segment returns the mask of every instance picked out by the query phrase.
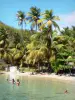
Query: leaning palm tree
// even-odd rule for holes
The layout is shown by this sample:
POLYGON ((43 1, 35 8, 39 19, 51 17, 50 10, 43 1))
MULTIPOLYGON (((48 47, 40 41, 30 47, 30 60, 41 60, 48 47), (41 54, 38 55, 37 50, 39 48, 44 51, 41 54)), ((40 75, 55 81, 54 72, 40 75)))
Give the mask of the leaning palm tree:
POLYGON ((20 11, 18 11, 17 14, 18 25, 20 25, 23 31, 23 25, 24 23, 26 28, 26 16, 24 12, 20 11))
POLYGON ((30 13, 29 11, 28 14, 29 22, 32 22, 31 26, 34 27, 36 27, 36 31, 37 31, 38 25, 38 21, 40 18, 40 8, 35 7, 31 7, 30 9, 30 13))

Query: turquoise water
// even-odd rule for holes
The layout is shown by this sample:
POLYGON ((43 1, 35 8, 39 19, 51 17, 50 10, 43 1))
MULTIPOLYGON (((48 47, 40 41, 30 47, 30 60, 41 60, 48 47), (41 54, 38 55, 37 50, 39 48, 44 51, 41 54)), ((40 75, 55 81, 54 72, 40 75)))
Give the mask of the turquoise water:
POLYGON ((8 80, 6 80, 8 76, 4 75, 0 75, 0 100, 75 100, 75 82, 63 81, 56 80, 52 79, 54 80, 47 78, 40 78, 36 77, 36 78, 32 76, 33 77, 20 76, 19 78, 21 83, 20 86, 16 86, 16 84, 14 84, 14 85, 9 82, 6 81, 8 80), (68 92, 66 95, 64 92, 66 88, 68 91, 68 92))

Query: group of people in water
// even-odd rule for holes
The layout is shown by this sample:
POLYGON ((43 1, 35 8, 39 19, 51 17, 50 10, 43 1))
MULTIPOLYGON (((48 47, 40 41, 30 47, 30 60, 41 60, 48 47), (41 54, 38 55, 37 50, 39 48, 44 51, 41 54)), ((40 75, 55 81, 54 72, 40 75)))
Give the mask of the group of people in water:
POLYGON ((12 80, 8 80, 8 79, 6 80, 12 83, 12 84, 16 84, 18 87, 20 84, 20 82, 18 78, 16 82, 14 79, 14 77, 12 80))
MULTIPOLYGON (((20 80, 18 78, 16 82, 14 79, 14 78, 11 80, 6 79, 8 80, 6 81, 10 81, 12 84, 16 84, 18 87, 20 84, 20 80)), ((67 94, 68 92, 68 90, 65 90, 64 93, 67 94)))

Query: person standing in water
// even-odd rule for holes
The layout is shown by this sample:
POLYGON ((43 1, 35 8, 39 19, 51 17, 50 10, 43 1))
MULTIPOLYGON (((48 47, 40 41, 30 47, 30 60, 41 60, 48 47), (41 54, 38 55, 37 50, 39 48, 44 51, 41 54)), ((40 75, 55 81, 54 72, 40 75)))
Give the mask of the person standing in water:
POLYGON ((68 92, 68 90, 65 90, 64 93, 67 94, 68 92))
POLYGON ((12 78, 12 84, 16 83, 15 82, 14 78, 13 80, 12 78))
POLYGON ((20 82, 18 78, 16 84, 18 87, 20 84, 20 82))

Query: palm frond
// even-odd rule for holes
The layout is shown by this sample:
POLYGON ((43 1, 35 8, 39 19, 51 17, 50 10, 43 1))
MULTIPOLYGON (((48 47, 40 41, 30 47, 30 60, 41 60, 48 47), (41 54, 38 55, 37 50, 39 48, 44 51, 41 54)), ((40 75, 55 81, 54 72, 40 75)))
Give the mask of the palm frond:
POLYGON ((58 25, 55 21, 52 21, 55 28, 58 28, 60 30, 59 26, 58 25))
POLYGON ((53 16, 53 20, 60 20, 59 16, 53 16))

